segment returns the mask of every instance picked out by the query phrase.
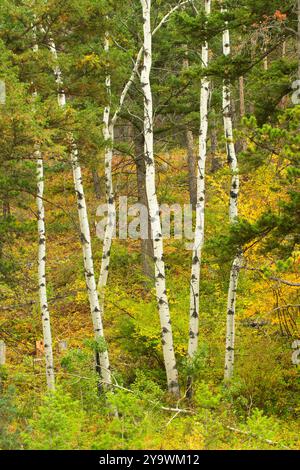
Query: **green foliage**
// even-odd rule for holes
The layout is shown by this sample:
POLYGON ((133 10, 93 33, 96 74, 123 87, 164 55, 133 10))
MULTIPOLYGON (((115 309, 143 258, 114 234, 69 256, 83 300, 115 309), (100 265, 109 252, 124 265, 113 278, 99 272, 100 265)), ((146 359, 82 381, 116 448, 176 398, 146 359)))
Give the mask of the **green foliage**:
POLYGON ((80 434, 84 420, 84 413, 79 402, 72 399, 70 395, 60 387, 55 392, 45 395, 41 405, 35 413, 33 419, 29 420, 29 426, 23 437, 25 443, 28 448, 38 450, 54 450, 77 449, 80 441, 80 434))
POLYGON ((74 399, 80 399, 82 405, 85 410, 97 410, 100 405, 99 401, 98 388, 99 377, 95 370, 94 361, 94 355, 90 353, 90 348, 94 353, 94 344, 93 340, 87 340, 83 343, 88 343, 88 350, 76 349, 70 349, 64 356, 61 361, 61 365, 64 371, 65 376, 63 384, 65 388, 71 394, 74 399), (92 348, 89 347, 91 343, 92 348))
POLYGON ((1 380, 4 379, 0 377, 0 390, 1 390, 0 397, 0 450, 15 450, 21 448, 21 440, 20 431, 17 425, 17 421, 20 415, 20 411, 17 405, 16 398, 16 391, 14 387, 10 386, 3 391, 1 385, 1 380))
POLYGON ((274 440, 275 436, 280 431, 280 426, 278 422, 275 418, 265 416, 263 411, 256 408, 252 411, 251 415, 247 418, 246 425, 246 429, 250 432, 258 436, 262 439, 274 440))
POLYGON ((216 390, 212 391, 211 390, 208 384, 202 381, 194 385, 195 386, 194 399, 196 406, 197 407, 211 409, 217 408, 219 406, 222 396, 222 394, 216 390))

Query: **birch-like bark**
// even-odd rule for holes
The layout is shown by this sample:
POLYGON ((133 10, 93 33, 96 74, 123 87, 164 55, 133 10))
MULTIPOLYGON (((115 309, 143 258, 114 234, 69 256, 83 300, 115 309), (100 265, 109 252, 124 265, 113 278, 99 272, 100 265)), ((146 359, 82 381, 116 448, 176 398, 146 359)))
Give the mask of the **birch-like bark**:
POLYGON ((150 76, 152 64, 152 44, 151 21, 151 0, 141 0, 142 10, 143 11, 144 59, 141 77, 141 82, 144 98, 144 152, 146 176, 146 189, 151 221, 151 232, 153 240, 154 259, 155 267, 155 286, 161 325, 163 354, 168 386, 169 391, 177 397, 179 397, 179 392, 178 375, 174 350, 173 339, 168 300, 166 288, 165 267, 163 257, 163 242, 159 208, 156 192, 154 152, 153 143, 153 110, 152 93, 150 81, 150 76))
MULTIPOLYGON (((116 221, 116 211, 112 175, 113 146, 114 140, 114 123, 110 123, 111 105, 111 78, 109 74, 107 74, 105 82, 107 95, 107 103, 104 110, 103 119, 103 135, 106 143, 105 148, 105 175, 106 189, 107 211, 107 220, 103 244, 103 248, 100 274, 98 284, 98 290, 99 294, 101 315, 103 316, 104 311, 105 289, 107 283, 112 240, 116 221)), ((107 54, 109 51, 109 37, 107 32, 106 34, 104 47, 107 54)))
MULTIPOLYGON (((80 237, 83 253, 85 277, 89 300, 95 338, 97 340, 101 337, 104 341, 104 334, 100 307, 94 271, 93 259, 90 232, 87 209, 83 185, 81 169, 78 156, 78 149, 76 144, 72 135, 68 135, 71 149, 71 160, 74 184, 77 200, 77 204, 80 228, 80 237)), ((63 80, 61 70, 59 66, 57 53, 54 41, 51 39, 49 42, 49 46, 55 60, 56 65, 54 70, 58 91, 58 102, 61 107, 66 106, 66 96, 63 87, 63 80)), ((109 385, 111 382, 111 375, 108 354, 107 350, 96 354, 97 367, 101 375, 104 384, 109 385)))
POLYGON ((37 187, 37 195, 36 200, 37 204, 38 224, 38 274, 39 296, 39 300, 41 313, 44 345, 46 368, 47 389, 54 390, 55 388, 54 364, 53 357, 52 340, 50 319, 50 315, 48 307, 46 280, 46 242, 45 219, 45 213, 43 200, 44 190, 44 174, 43 161, 40 150, 38 148, 35 152, 36 163, 37 187))
MULTIPOLYGON (((51 329, 50 316, 48 305, 46 278, 46 239, 45 216, 44 199, 43 201, 44 191, 44 169, 43 160, 40 149, 37 145, 34 154, 36 161, 37 192, 36 201, 37 205, 38 227, 38 274, 39 300, 42 323, 45 361, 46 367, 46 378, 48 390, 55 390, 55 381, 54 366, 51 329)), ((33 48, 34 52, 38 52, 38 46, 36 43, 33 48)), ((33 92, 33 97, 37 98, 37 93, 33 92)))
MULTIPOLYGON (((229 214, 230 223, 234 223, 237 221, 238 211, 239 179, 238 164, 233 136, 233 129, 231 105, 231 87, 230 80, 225 77, 223 85, 223 110, 224 128, 226 143, 227 158, 232 174, 230 191, 229 214)), ((242 252, 239 250, 233 262, 230 274, 230 279, 228 293, 227 307, 226 338, 225 363, 224 378, 227 383, 232 379, 234 367, 235 328, 236 301, 237 293, 238 279, 242 261, 242 252)), ((223 32, 223 53, 227 58, 230 54, 230 34, 227 28, 223 32)), ((226 8, 222 8, 222 12, 226 12, 226 8)), ((226 21, 226 26, 229 24, 226 21)))
MULTIPOLYGON (((207 151, 208 116, 209 94, 210 81, 205 76, 201 81, 200 112, 199 156, 197 166, 197 191, 196 220, 195 235, 192 259, 192 265, 190 285, 190 310, 188 354, 192 359, 195 355, 198 348, 199 326, 199 288, 202 250, 204 241, 204 236, 205 220, 204 216, 205 206, 205 171, 207 151)), ((206 40, 202 47, 202 67, 205 68, 208 66, 208 43, 206 40)), ((209 15, 211 11, 211 0, 204 0, 205 10, 206 15, 209 15)))

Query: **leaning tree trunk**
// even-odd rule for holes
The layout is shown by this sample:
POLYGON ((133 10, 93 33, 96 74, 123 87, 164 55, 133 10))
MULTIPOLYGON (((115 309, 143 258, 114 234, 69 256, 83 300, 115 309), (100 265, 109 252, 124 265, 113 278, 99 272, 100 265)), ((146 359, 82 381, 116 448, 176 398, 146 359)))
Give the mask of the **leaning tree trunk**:
MULTIPOLYGON (((104 312, 105 290, 107 283, 112 241, 116 220, 116 213, 115 200, 113 188, 112 173, 113 146, 114 136, 114 125, 110 123, 111 101, 111 79, 108 73, 105 80, 107 95, 107 104, 105 107, 103 117, 103 133, 106 144, 105 147, 105 179, 106 185, 107 215, 107 219, 105 233, 103 243, 103 248, 100 274, 98 284, 98 290, 100 298, 100 302, 101 316, 104 312)), ((109 38, 106 32, 105 39, 105 50, 107 54, 109 50, 109 38)))
MULTIPOLYGON (((231 106, 231 87, 230 80, 225 77, 223 85, 223 109, 224 129, 226 141, 226 147, 228 162, 231 169, 232 175, 230 191, 229 214, 230 223, 234 223, 237 221, 238 211, 239 179, 238 164, 233 136, 233 130, 231 106)), ((230 274, 230 278, 228 294, 227 309, 226 336, 225 366, 224 375, 225 382, 229 382, 232 379, 234 367, 235 328, 236 299, 237 293, 238 279, 242 261, 242 253, 239 249, 233 262, 230 274)), ((230 55, 230 38, 229 29, 223 30, 223 53, 226 57, 230 55)), ((223 8, 222 11, 226 12, 227 10, 223 8)))
MULTIPOLYGON (((45 216, 44 202, 43 198, 44 194, 44 169, 43 160, 39 146, 37 146, 34 155, 36 159, 37 194, 36 196, 38 225, 38 273, 39 301, 41 314, 43 334, 44 349, 46 368, 46 378, 48 390, 55 390, 55 381, 54 366, 52 342, 52 335, 51 330, 50 315, 48 307, 47 289, 46 282, 46 239, 45 216)), ((38 46, 36 42, 33 48, 33 52, 38 52, 38 46)), ((36 98, 37 94, 35 91, 32 96, 36 98)))
MULTIPOLYGON (((197 195, 195 235, 192 259, 192 265, 190 285, 190 309, 188 353, 191 358, 195 357, 198 347, 199 325, 199 292, 200 274, 202 250, 204 239, 204 225, 205 195, 205 170, 207 151, 208 117, 209 91, 210 82, 206 76, 201 81, 200 117, 199 152, 197 171, 197 195)), ((208 65, 208 44, 206 40, 202 47, 202 65, 205 69, 208 65)), ((205 12, 208 16, 211 11, 211 0, 205 0, 205 12)))
POLYGON ((151 0, 141 0, 142 10, 143 10, 144 58, 143 66, 141 76, 141 82, 144 98, 144 152, 146 175, 146 189, 150 215, 151 219, 151 230, 153 241, 154 258, 155 268, 155 286, 161 325, 163 353, 169 391, 177 397, 179 397, 179 392, 178 375, 174 350, 173 339, 168 300, 166 288, 165 267, 163 257, 163 242, 159 208, 156 192, 154 155, 153 142, 153 109, 152 94, 150 80, 150 76, 152 64, 152 45, 151 22, 151 0))
MULTIPOLYGON (((80 228, 80 238, 83 254, 85 277, 88 294, 91 313, 93 324, 94 333, 96 341, 100 339, 104 340, 104 334, 102 322, 102 318, 96 284, 94 270, 92 250, 90 233, 87 208, 82 180, 82 175, 78 155, 78 149, 73 136, 69 134, 69 141, 71 153, 71 161, 73 173, 74 184, 77 200, 77 204, 80 228)), ((96 352, 96 359, 97 369, 100 373, 105 386, 111 384, 111 375, 108 354, 106 348, 103 352, 104 347, 102 343, 100 353, 96 352)), ((63 88, 63 83, 62 74, 58 62, 57 52, 54 41, 50 40, 49 45, 56 64, 54 71, 58 88, 58 103, 63 108, 66 104, 66 97, 63 88)))

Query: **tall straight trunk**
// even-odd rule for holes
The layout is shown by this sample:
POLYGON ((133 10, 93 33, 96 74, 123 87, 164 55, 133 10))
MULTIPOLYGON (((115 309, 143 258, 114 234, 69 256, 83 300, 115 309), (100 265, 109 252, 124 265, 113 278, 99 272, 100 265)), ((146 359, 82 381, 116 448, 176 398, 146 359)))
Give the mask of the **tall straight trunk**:
MULTIPOLYGON (((104 334, 100 307, 95 278, 93 260, 90 232, 87 209, 83 185, 81 169, 78 154, 78 149, 74 139, 73 135, 68 135, 71 153, 71 161, 73 173, 74 186, 77 199, 77 204, 80 228, 80 240, 82 245, 85 277, 92 319, 94 332, 96 341, 100 338, 104 340, 104 334)), ((58 62, 57 52, 54 41, 51 39, 49 42, 50 49, 56 62, 55 70, 54 71, 58 88, 58 102, 61 107, 66 106, 66 97, 63 88, 63 83, 62 74, 58 62)), ((108 354, 107 350, 96 354, 96 359, 97 369, 101 374, 105 386, 111 384, 111 375, 108 354)))
MULTIPOLYGON (((46 278, 46 239, 45 216, 44 199, 43 201, 44 191, 44 170, 43 159, 39 148, 37 145, 34 155, 36 159, 36 167, 37 189, 36 202, 37 206, 38 226, 38 275, 39 297, 39 302, 42 322, 44 349, 46 368, 46 378, 48 390, 55 390, 55 381, 54 366, 50 315, 48 305, 46 278)), ((38 52, 38 46, 36 42, 33 48, 33 52, 38 52)), ((35 90, 32 97, 36 98, 37 94, 35 90)), ((36 35, 34 29, 34 38, 36 35)))
POLYGON ((43 333, 46 368, 47 389, 51 390, 55 390, 55 382, 54 367, 52 343, 52 339, 50 319, 50 315, 48 307, 46 280, 46 242, 45 219, 45 213, 43 200, 44 190, 44 176, 43 161, 40 150, 38 148, 35 152, 36 163, 37 187, 37 195, 36 200, 37 204, 38 224, 38 273, 39 295, 39 299, 41 314, 43 333))
POLYGON ((179 397, 179 392, 178 375, 174 350, 173 339, 168 300, 166 288, 165 267, 163 257, 163 242, 159 208, 156 192, 154 152, 153 143, 153 110, 152 93, 150 81, 150 76, 152 64, 152 44, 151 21, 151 0, 141 0, 143 15, 143 34, 144 38, 143 51, 144 52, 143 65, 141 76, 141 82, 144 98, 144 151, 146 174, 146 189, 150 215, 151 219, 151 232, 153 240, 153 244, 155 268, 155 286, 161 325, 163 353, 169 391, 177 397, 179 397))
MULTIPOLYGON (((210 81, 205 76, 201 81, 200 112, 199 154, 197 168, 197 194, 196 217, 195 237, 193 250, 190 286, 190 308, 188 353, 191 358, 195 357, 198 347, 199 325, 199 289, 202 249, 204 241, 204 232, 205 190, 205 172, 207 151, 208 116, 209 94, 210 81)), ((208 66, 208 44, 206 40, 202 47, 202 65, 204 69, 208 66)), ((211 11, 211 0, 204 0, 205 10, 206 15, 209 15, 211 11)))
MULTIPOLYGON (((238 210, 239 180, 238 164, 233 136, 233 129, 231 105, 231 86, 230 81, 225 77, 223 85, 223 107, 224 129, 226 141, 226 147, 228 162, 230 166, 232 174, 230 192, 229 215, 230 224, 237 222, 238 210)), ((239 250, 233 262, 230 274, 230 279, 228 292, 227 311, 226 334, 225 368, 224 373, 224 378, 226 382, 230 381, 233 375, 234 365, 235 329, 236 298, 237 294, 238 279, 242 261, 242 252, 239 250)), ((230 55, 230 38, 229 29, 223 30, 223 53, 226 57, 230 55)), ((222 12, 226 12, 226 9, 222 8, 222 12)))
MULTIPOLYGON (((135 155, 136 173, 137 179, 138 199, 138 203, 147 208, 147 211, 149 215, 149 209, 145 184, 146 169, 144 155, 144 139, 143 135, 138 135, 134 137, 135 147, 135 155)), ((145 277, 150 279, 154 279, 154 264, 153 259, 154 255, 153 250, 153 241, 151 235, 151 221, 148 215, 148 235, 146 239, 141 238, 141 252, 142 270, 145 277)))
MULTIPOLYGON (((101 314, 103 315, 104 311, 105 291, 107 283, 111 249, 112 240, 116 221, 116 213, 115 200, 113 188, 112 173, 113 148, 114 136, 114 125, 110 122, 111 102, 111 79, 109 74, 107 74, 105 82, 107 94, 107 103, 104 110, 103 119, 103 135, 106 143, 105 150, 105 176, 106 190, 107 212, 107 220, 103 244, 103 248, 100 274, 98 284, 98 290, 100 298, 100 302, 101 314)), ((105 52, 109 53, 109 37, 106 32, 105 39, 105 52)))

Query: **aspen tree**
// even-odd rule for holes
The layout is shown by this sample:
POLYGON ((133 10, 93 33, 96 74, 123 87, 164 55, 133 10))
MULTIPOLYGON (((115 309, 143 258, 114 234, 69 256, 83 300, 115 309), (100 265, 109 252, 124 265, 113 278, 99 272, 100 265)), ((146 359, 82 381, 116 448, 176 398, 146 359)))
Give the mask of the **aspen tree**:
MULTIPOLYGON (((101 312, 97 290, 95 277, 89 223, 81 170, 79 159, 78 149, 75 141, 73 135, 69 135, 69 139, 71 150, 71 162, 72 166, 75 191, 77 199, 77 204, 80 228, 80 240, 82 245, 85 276, 94 331, 95 338, 97 342, 100 340, 104 341, 104 335, 101 312)), ((58 61, 58 57, 54 41, 50 39, 49 44, 50 50, 54 58, 55 64, 54 72, 58 89, 58 102, 61 107, 65 107, 66 103, 66 96, 63 87, 63 80, 61 70, 58 61)), ((100 368, 103 383, 107 385, 111 384, 111 376, 108 353, 101 343, 101 351, 96 353, 97 368, 100 368)))
MULTIPOLYGON (((204 232, 205 222, 204 218, 205 204, 205 171, 207 151, 208 116, 209 94, 210 81, 205 76, 201 81, 200 110, 199 155, 197 165, 197 191, 196 220, 195 235, 192 259, 192 265, 190 285, 190 311, 188 355, 192 358, 195 356, 198 348, 199 324, 199 288, 202 250, 204 239, 204 232)), ((208 66, 208 43, 206 39, 202 47, 202 67, 205 68, 208 66)), ((211 0, 204 0, 205 12, 208 16, 211 11, 211 0)))
POLYGON ((143 65, 141 75, 141 83, 144 99, 144 147, 146 191, 150 215, 151 231, 153 242, 154 259, 155 267, 155 286, 161 325, 163 353, 169 391, 177 397, 179 396, 179 392, 178 375, 174 350, 172 330, 167 293, 166 289, 165 268, 163 257, 163 242, 159 208, 156 192, 154 152, 153 143, 153 110, 152 93, 150 81, 150 76, 152 64, 152 43, 151 20, 151 0, 141 0, 143 15, 143 36, 144 40, 143 51, 143 65))
MULTIPOLYGON (((54 366, 50 315, 48 305, 46 278, 46 229, 45 224, 44 191, 44 168, 42 155, 39 147, 37 144, 34 154, 36 161, 37 193, 36 197, 38 224, 38 275, 39 297, 39 302, 41 314, 44 346, 44 351, 46 367, 46 373, 47 387, 50 391, 55 389, 55 381, 54 366)), ((38 47, 36 43, 33 48, 34 52, 38 52, 38 47)), ((35 91, 33 94, 34 100, 38 96, 35 91)))
MULTIPOLYGON (((114 121, 111 122, 111 78, 109 74, 107 74, 105 81, 107 96, 107 103, 104 110, 103 119, 103 134, 105 141, 105 156, 104 160, 105 168, 106 198, 108 211, 107 216, 107 220, 103 244, 103 249, 100 274, 98 284, 98 289, 100 300, 100 306, 101 314, 103 317, 104 310, 105 288, 107 284, 111 246, 116 220, 116 212, 114 192, 113 188, 112 169, 114 135, 114 121)), ((107 54, 109 51, 109 36, 106 31, 104 49, 107 54)))
MULTIPOLYGON (((225 78, 223 84, 223 110, 224 130, 226 141, 226 149, 228 162, 232 173, 230 192, 229 211, 229 218, 231 224, 237 222, 238 210, 239 180, 239 171, 238 164, 233 136, 233 127, 231 107, 231 86, 229 78, 225 78)), ((235 329, 236 302, 238 281, 242 260, 242 252, 239 250, 232 264, 230 275, 227 304, 226 339, 225 361, 224 378, 226 382, 230 381, 233 375, 234 365, 235 329)), ((228 22, 226 22, 226 28, 223 32, 223 53, 225 57, 229 56, 231 51, 230 44, 230 34, 228 28, 228 22)), ((222 12, 226 14, 227 10, 222 6, 222 12)))

